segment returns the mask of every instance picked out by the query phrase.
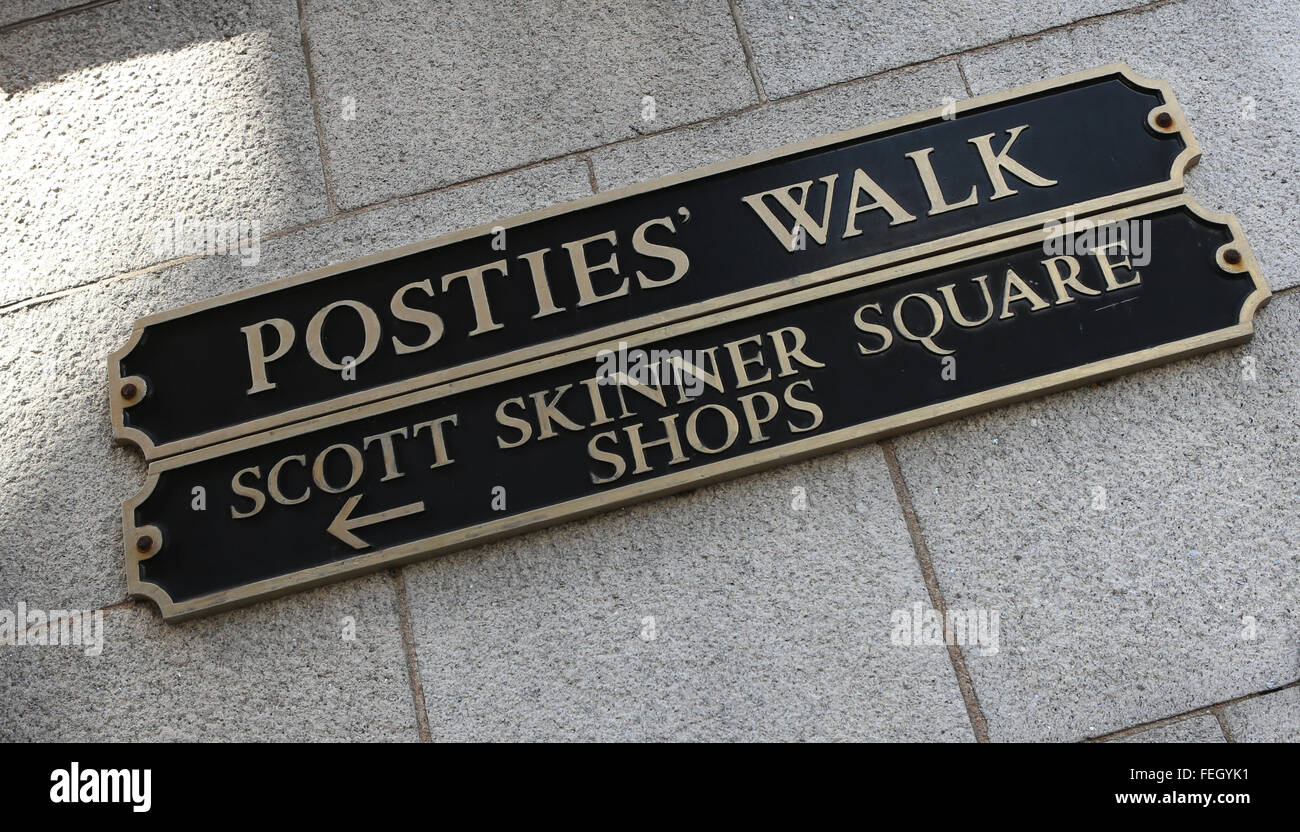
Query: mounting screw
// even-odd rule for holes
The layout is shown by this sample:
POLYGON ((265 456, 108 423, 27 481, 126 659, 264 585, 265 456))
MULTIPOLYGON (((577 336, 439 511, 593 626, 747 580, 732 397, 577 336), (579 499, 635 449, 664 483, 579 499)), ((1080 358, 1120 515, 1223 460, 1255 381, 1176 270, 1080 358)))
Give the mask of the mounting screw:
POLYGON ((120 392, 123 399, 128 401, 134 399, 138 393, 138 387, 133 383, 129 382, 122 385, 120 392))
POLYGON ((1161 129, 1169 129, 1173 124, 1173 117, 1167 112, 1161 112, 1155 117, 1155 122, 1161 129))
POLYGON ((153 547, 154 543, 152 537, 148 535, 142 535, 137 538, 136 545, 137 550, 142 553, 149 552, 153 547))
POLYGON ((1241 263, 1242 259, 1241 253, 1236 248, 1228 248, 1223 255, 1224 261, 1231 265, 1237 265, 1241 263))

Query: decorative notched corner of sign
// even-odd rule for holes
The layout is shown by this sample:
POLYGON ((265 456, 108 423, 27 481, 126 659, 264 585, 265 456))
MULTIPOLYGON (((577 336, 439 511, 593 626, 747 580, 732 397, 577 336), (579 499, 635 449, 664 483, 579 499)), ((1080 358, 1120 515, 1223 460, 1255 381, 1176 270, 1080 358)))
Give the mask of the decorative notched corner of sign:
POLYGON ((1171 178, 1180 185, 1184 174, 1199 162, 1202 152, 1171 85, 1163 80, 1150 78, 1136 73, 1127 63, 1119 62, 1106 67, 1136 86, 1158 92, 1163 99, 1163 103, 1149 111, 1146 118, 1147 126, 1156 135, 1182 138, 1184 149, 1174 160, 1171 170, 1171 178))
POLYGON ((123 539, 128 596, 135 598, 144 598, 154 601, 165 619, 174 617, 175 605, 170 595, 159 585, 141 578, 141 563, 158 555, 165 547, 165 539, 161 528, 152 524, 135 525, 135 511, 154 492, 159 476, 151 473, 139 492, 123 504, 122 510, 123 524, 123 539))
POLYGON ((119 445, 135 445, 148 460, 152 454, 155 445, 146 434, 138 429, 126 425, 125 412, 128 408, 138 404, 150 394, 150 387, 145 377, 134 375, 123 375, 121 362, 141 340, 142 328, 133 329, 131 337, 123 347, 110 355, 108 359, 108 389, 113 441, 119 445))
MULTIPOLYGON (((153 493, 158 481, 158 474, 150 474, 139 491, 122 505, 123 542, 128 597, 153 600, 166 620, 172 616, 175 608, 172 598, 160 585, 141 579, 141 562, 157 556, 165 544, 161 527, 150 524, 136 526, 135 510, 153 493)), ((149 393, 149 383, 141 376, 122 374, 121 360, 131 352, 141 339, 143 329, 135 327, 127 343, 108 357, 109 399, 114 443, 121 445, 135 445, 148 458, 153 448, 151 440, 138 429, 125 426, 125 410, 145 399, 149 393)))
POLYGON ((1248 276, 1256 287, 1243 303, 1239 319, 1241 324, 1253 328, 1253 318, 1256 311, 1264 307, 1272 298, 1271 288, 1263 277, 1252 251, 1235 218, 1229 215, 1231 220, 1229 224, 1233 232, 1233 239, 1216 250, 1215 255, 1216 263, 1221 270, 1233 276, 1248 276))
POLYGON ((137 573, 135 574, 128 572, 128 594, 131 598, 140 599, 146 599, 154 602, 164 620, 170 622, 176 620, 175 605, 169 594, 160 586, 154 583, 140 580, 137 573))
POLYGON ((1256 311, 1266 305, 1272 297, 1271 289, 1264 277, 1238 218, 1232 213, 1210 211, 1189 196, 1182 200, 1195 215, 1208 222, 1227 227, 1232 238, 1215 250, 1214 257, 1217 267, 1228 275, 1249 277, 1255 287, 1243 302, 1238 323, 1253 330, 1253 318, 1256 311))

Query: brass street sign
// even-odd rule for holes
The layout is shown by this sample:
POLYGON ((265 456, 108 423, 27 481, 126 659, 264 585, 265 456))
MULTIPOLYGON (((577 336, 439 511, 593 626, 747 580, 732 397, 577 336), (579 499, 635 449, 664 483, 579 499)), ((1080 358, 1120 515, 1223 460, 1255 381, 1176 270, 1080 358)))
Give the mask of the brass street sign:
POLYGON ((1235 218, 1209 214, 1179 195, 1106 214, 1112 225, 1029 232, 966 250, 788 293, 759 303, 513 366, 155 462, 143 490, 123 507, 129 591, 155 600, 171 620, 422 557, 860 442, 960 414, 1248 339, 1255 309, 1270 296, 1235 218))
POLYGON ((127 345, 108 360, 114 437, 138 444, 150 460, 591 343, 1033 228, 1047 220, 1175 193, 1200 153, 1168 84, 1138 78, 1124 65, 1114 65, 800 144, 640 185, 304 274, 141 319, 127 345))

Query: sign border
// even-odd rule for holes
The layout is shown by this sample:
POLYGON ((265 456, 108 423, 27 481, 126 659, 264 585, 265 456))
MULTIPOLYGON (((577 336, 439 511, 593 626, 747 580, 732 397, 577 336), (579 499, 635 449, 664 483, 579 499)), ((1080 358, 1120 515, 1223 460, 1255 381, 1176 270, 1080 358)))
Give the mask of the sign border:
MULTIPOLYGON (((166 621, 180 621, 388 567, 396 566, 715 482, 921 428, 956 417, 1246 341, 1252 334, 1254 313, 1272 297, 1236 216, 1207 211, 1187 195, 1178 195, 1109 212, 1103 219, 1117 221, 1184 206, 1201 219, 1229 227, 1233 239, 1216 250, 1216 265, 1226 273, 1248 277, 1255 287, 1242 303, 1237 325, 1162 345, 999 387, 690 469, 314 567, 176 603, 161 586, 139 579, 139 563, 165 549, 166 541, 157 525, 135 526, 134 511, 153 491, 162 473, 195 462, 300 435, 347 420, 358 419, 548 369, 618 347, 618 340, 536 359, 462 381, 424 389, 352 409, 344 414, 332 414, 152 462, 142 489, 122 505, 128 595, 153 599, 166 621), (150 535, 156 544, 143 556, 133 544, 139 535, 150 535), (1232 266, 1223 257, 1229 246, 1241 252, 1241 262, 1232 266)), ((630 347, 805 302, 1038 243, 1064 231, 1039 229, 965 250, 955 251, 833 283, 826 283, 757 303, 623 337, 630 347)))
POLYGON ((788 291, 894 265, 1013 234, 1070 214, 1077 216, 1183 191, 1185 173, 1200 160, 1201 152, 1169 82, 1138 76, 1126 63, 1119 62, 956 102, 956 118, 963 112, 1115 74, 1138 87, 1162 93, 1165 103, 1148 113, 1148 124, 1159 133, 1178 134, 1186 144, 1162 182, 987 226, 928 242, 866 257, 737 292, 518 349, 169 442, 156 444, 141 430, 125 425, 124 410, 147 393, 147 382, 139 376, 122 377, 120 363, 138 344, 147 326, 482 235, 609 202, 839 143, 887 132, 943 117, 944 108, 940 107, 796 143, 613 190, 294 275, 139 318, 126 344, 108 357, 110 409, 114 442, 138 446, 147 462, 300 421, 501 368, 623 334, 630 334, 778 295, 788 291), (127 381, 136 387, 135 397, 129 402, 120 392, 127 381), (1157 127, 1155 117, 1162 112, 1173 118, 1169 127, 1157 127))

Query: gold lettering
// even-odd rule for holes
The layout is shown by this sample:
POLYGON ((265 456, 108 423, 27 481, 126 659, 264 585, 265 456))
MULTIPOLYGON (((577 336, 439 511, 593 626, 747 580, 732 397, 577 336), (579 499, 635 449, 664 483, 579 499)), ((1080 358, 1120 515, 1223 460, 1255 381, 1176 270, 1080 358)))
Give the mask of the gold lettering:
POLYGON ((468 286, 475 318, 475 328, 469 332, 470 337, 503 328, 503 325, 494 321, 491 312, 491 307, 486 291, 485 276, 488 271, 494 271, 503 277, 508 275, 508 263, 503 259, 461 272, 443 275, 442 280, 442 289, 445 293, 454 281, 464 277, 468 286))
POLYGON ((580 382, 588 388, 589 397, 591 401, 595 418, 590 426, 596 426, 613 421, 607 414, 600 390, 602 386, 600 377, 591 377, 580 382))
POLYGON ((568 251, 579 293, 578 307, 585 306, 605 300, 625 296, 628 292, 628 280, 625 276, 617 289, 603 294, 597 293, 592 283, 592 275, 597 272, 607 270, 618 276, 617 253, 612 251, 608 261, 595 265, 589 265, 585 246, 598 241, 608 241, 613 248, 617 243, 615 231, 610 231, 580 240, 564 244, 564 248, 568 251))
POLYGON ((354 446, 344 443, 339 443, 329 447, 318 454, 314 462, 312 471, 313 479, 317 486, 329 493, 341 493, 351 488, 359 481, 364 469, 364 465, 360 452, 354 446), (325 480, 324 469, 325 460, 331 452, 339 449, 343 450, 349 461, 351 472, 348 482, 341 487, 333 487, 325 480))
POLYGON ((711 370, 706 370, 702 367, 686 361, 678 355, 671 356, 669 362, 676 370, 678 377, 677 383, 679 395, 677 403, 681 404, 686 402, 691 397, 686 394, 686 381, 687 377, 701 381, 719 392, 725 392, 725 386, 717 369, 716 346, 703 350, 697 350, 696 353, 707 356, 711 370))
POLYGON ((1056 305, 1068 304, 1074 300, 1067 290, 1067 286, 1084 295, 1100 295, 1101 291, 1087 286, 1077 279, 1081 272, 1081 264, 1075 257, 1064 255, 1044 260, 1043 264, 1051 280, 1057 298, 1056 305), (1060 269, 1061 262, 1067 264, 1069 272, 1068 276, 1061 276, 1060 269))
POLYGON ((790 253, 797 249, 797 233, 800 226, 821 246, 826 242, 835 183, 838 173, 820 178, 825 187, 823 217, 820 225, 813 220, 806 207, 813 180, 797 183, 769 191, 743 196, 742 200, 752 208, 767 227, 790 253), (788 229, 782 224, 764 201, 764 197, 772 197, 786 210, 795 221, 794 225, 788 229), (791 197, 791 191, 798 189, 799 197, 797 202, 791 197))
POLYGON ((528 263, 538 305, 538 311, 531 319, 538 319, 565 310, 561 307, 558 307, 553 300, 544 260, 544 255, 550 252, 550 247, 518 256, 528 263))
POLYGON ((1009 308, 1010 304, 1017 301, 1026 300, 1030 302, 1032 312, 1047 308, 1048 304, 1012 269, 1008 268, 1006 273, 1002 309, 999 319, 1001 320, 1013 317, 1014 313, 1009 308), (1011 292, 1015 288, 1015 293, 1011 292))
POLYGON ((573 385, 567 384, 555 389, 553 397, 547 402, 545 390, 529 394, 533 401, 540 429, 538 440, 554 437, 557 433, 551 423, 556 422, 562 427, 572 431, 582 431, 582 426, 571 420, 558 409, 558 402, 562 397, 573 385))
POLYGON ((738 421, 733 413, 726 407, 716 404, 707 404, 698 408, 691 413, 687 420, 686 428, 688 441, 698 451, 711 454, 722 452, 729 448, 738 437, 739 433, 738 421), (698 420, 702 413, 709 410, 714 410, 722 414, 726 430, 726 436, 723 444, 715 448, 711 448, 705 444, 698 431, 698 420))
POLYGON ((675 234, 675 227, 670 217, 651 219, 640 225, 633 234, 633 247, 636 252, 645 256, 666 260, 673 265, 673 272, 669 277, 657 280, 649 278, 640 270, 635 273, 639 286, 644 289, 661 287, 674 283, 686 274, 689 268, 689 259, 686 253, 679 248, 652 243, 646 240, 646 230, 653 225, 663 226, 675 234))
POLYGON ((241 328, 247 340, 251 379, 252 383, 245 394, 252 394, 276 388, 276 384, 268 381, 266 368, 267 364, 284 356, 292 346, 295 336, 292 324, 284 318, 272 318, 255 324, 241 328), (268 325, 274 329, 279 337, 277 347, 271 355, 266 355, 264 338, 261 333, 262 328, 268 325))
POLYGON ((361 353, 353 359, 350 366, 357 367, 376 351, 380 340, 380 324, 377 316, 369 306, 354 300, 341 300, 330 304, 317 312, 310 321, 306 331, 308 353, 317 364, 327 369, 338 371, 346 369, 347 365, 336 363, 329 358, 324 349, 322 332, 325 320, 332 311, 341 307, 351 308, 358 314, 363 324, 364 341, 361 353))
POLYGON ((776 396, 764 391, 759 391, 744 395, 739 398, 746 420, 748 430, 750 437, 749 444, 755 444, 770 438, 762 433, 761 426, 776 417, 779 407, 779 402, 776 396), (766 403, 767 413, 761 418, 757 415, 754 400, 760 398, 766 403))
POLYGON ((1122 288, 1140 283, 1140 272, 1132 269, 1131 260, 1126 256, 1123 260, 1112 262, 1106 252, 1117 246, 1126 246, 1124 240, 1118 240, 1107 245, 1095 248, 1093 253, 1097 260, 1100 267, 1107 286, 1107 291, 1122 288), (1133 270, 1133 275, 1131 279, 1124 282, 1118 282, 1114 272, 1114 267, 1124 267, 1133 270))
POLYGON ((856 236, 862 233, 856 226, 856 218, 859 213, 877 209, 884 209, 891 218, 890 227, 915 220, 917 218, 907 212, 880 186, 863 169, 856 169, 854 176, 853 187, 850 198, 848 214, 843 239, 856 236), (859 195, 864 192, 873 197, 875 201, 866 205, 859 205, 859 195))
POLYGON ((982 291, 987 311, 984 317, 976 321, 968 320, 961 311, 955 299, 955 284, 951 284, 937 288, 943 298, 949 313, 958 325, 967 328, 976 327, 989 321, 994 313, 994 307, 987 284, 988 275, 980 275, 973 280, 978 283, 982 291))
MULTIPOLYGON (((458 414, 451 414, 413 425, 412 437, 417 437, 422 428, 428 428, 432 438, 435 454, 435 461, 429 468, 434 469, 454 462, 448 454, 443 425, 448 424, 458 427, 458 414)), ((497 414, 500 415, 500 407, 497 414)))
MULTIPOLYGON (((405 474, 398 471, 396 467, 393 437, 399 435, 404 439, 408 437, 407 427, 402 427, 388 432, 365 437, 363 441, 363 450, 367 449, 373 441, 378 440, 380 444, 382 456, 385 467, 385 474, 380 481, 387 481, 401 477, 405 474)), ((420 426, 416 425, 417 434, 420 426)))
POLYGON ((305 468, 307 463, 305 455, 296 455, 282 458, 270 469, 267 479, 268 492, 275 501, 282 505, 293 505, 301 503, 309 498, 311 491, 309 486, 305 486, 303 494, 299 498, 290 499, 285 496, 279 485, 279 475, 284 465, 291 461, 297 462, 305 468))
POLYGON ((911 159, 916 167, 926 191, 931 207, 927 215, 932 216, 976 204, 978 202, 977 187, 973 185, 967 198, 959 203, 951 204, 947 202, 929 159, 934 147, 930 147, 904 154, 911 159))
POLYGON ((770 380, 773 377, 769 368, 762 377, 757 378, 751 377, 746 369, 747 365, 754 364, 763 365, 763 358, 761 348, 762 335, 757 335, 731 342, 724 345, 730 354, 733 368, 738 380, 737 387, 742 388, 770 380), (742 356, 741 346, 752 343, 759 346, 759 353, 746 358, 742 356))
POLYGON ((393 296, 390 303, 390 309, 395 318, 401 321, 420 324, 428 329, 428 335, 422 343, 412 346, 404 343, 393 335, 391 339, 394 350, 397 355, 403 355, 420 351, 430 347, 439 340, 444 332, 444 325, 440 316, 432 311, 413 308, 407 305, 404 298, 408 291, 419 288, 432 298, 434 291, 431 280, 427 279, 407 284, 398 290, 393 296))
POLYGON ((789 359, 793 358, 806 367, 817 368, 823 368, 824 364, 812 359, 803 351, 806 344, 807 334, 800 328, 791 326, 778 329, 768 333, 775 347, 777 360, 781 370, 777 376, 783 377, 796 373, 789 359), (792 336, 794 343, 790 345, 785 344, 784 336, 788 334, 792 336))
POLYGON ((509 443, 498 435, 497 440, 499 448, 506 449, 520 446, 527 442, 532 436, 532 425, 526 419, 506 414, 507 405, 514 404, 521 410, 525 410, 525 403, 521 396, 501 401, 496 410, 496 421, 503 426, 512 427, 519 431, 520 438, 509 443))
POLYGON ((862 355, 871 355, 883 352, 891 346, 893 341, 893 333, 889 328, 878 324, 870 323, 865 321, 863 314, 868 308, 883 316, 883 312, 879 303, 871 303, 860 307, 855 314, 854 321, 855 327, 861 331, 872 334, 882 339, 882 345, 875 349, 868 349, 859 342, 857 346, 862 355))
POLYGON ((243 469, 236 473, 231 481, 231 488, 234 493, 252 500, 253 506, 251 510, 244 512, 240 512, 232 505, 230 509, 232 518, 239 519, 253 516, 259 513, 265 505, 265 495, 258 489, 244 485, 241 481, 245 474, 251 474, 255 477, 260 478, 260 468, 256 466, 243 469))
POLYGON ((599 485, 614 481, 621 477, 626 471, 626 464, 620 455, 613 452, 601 450, 598 446, 599 440, 607 438, 617 444, 617 434, 613 431, 598 433, 588 442, 588 453, 593 459, 604 462, 612 466, 613 474, 607 477, 598 477, 594 471, 590 474, 593 484, 599 485))
POLYGON ((823 412, 819 406, 814 403, 801 400, 796 397, 793 392, 794 388, 800 386, 806 386, 810 392, 814 390, 812 380, 803 379, 791 383, 784 392, 784 399, 788 405, 802 412, 810 414, 813 418, 812 423, 805 427, 798 427, 792 422, 786 422, 792 432, 800 433, 814 430, 823 423, 823 412))
MULTIPOLYGON (((631 389, 661 407, 666 407, 666 396, 662 389, 662 383, 657 380, 655 384, 643 383, 635 380, 622 373, 617 373, 615 377, 617 394, 620 400, 623 417, 634 415, 637 411, 629 409, 624 392, 625 389, 631 389)), ((655 376, 658 376, 659 365, 654 365, 655 376)))
POLYGON ((673 465, 688 461, 683 453, 676 421, 678 414, 674 413, 660 418, 660 422, 665 426, 666 434, 665 438, 648 442, 642 442, 640 435, 641 423, 628 426, 624 428, 629 438, 635 464, 632 474, 640 474, 651 470, 646 461, 644 451, 649 448, 668 444, 673 454, 669 464, 673 465))
POLYGON ((974 144, 977 148, 993 188, 992 200, 1014 195, 1018 192, 1008 186, 1003 175, 1004 169, 1034 187, 1047 187, 1055 185, 1057 181, 1040 176, 1009 156, 1010 149, 1020 134, 1029 125, 1022 125, 1005 131, 1010 135, 1000 151, 994 153, 991 147, 992 133, 968 139, 969 143, 974 144))
POLYGON ((943 310, 938 301, 924 293, 911 293, 902 298, 894 305, 893 316, 895 327, 905 338, 920 343, 930 351, 940 355, 952 354, 954 350, 940 348, 932 339, 942 328, 944 321, 944 315, 943 310), (924 336, 920 336, 910 331, 903 322, 902 313, 903 307, 907 301, 914 298, 922 300, 929 308, 933 318, 933 325, 930 333, 924 336))

